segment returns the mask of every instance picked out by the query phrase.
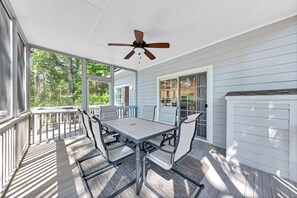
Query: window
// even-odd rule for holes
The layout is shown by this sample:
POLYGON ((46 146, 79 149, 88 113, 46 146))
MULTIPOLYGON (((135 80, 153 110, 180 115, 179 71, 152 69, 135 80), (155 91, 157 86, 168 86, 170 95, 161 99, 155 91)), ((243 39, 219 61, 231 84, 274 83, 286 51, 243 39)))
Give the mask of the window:
POLYGON ((118 106, 122 106, 122 105, 124 102, 124 93, 122 88, 116 88, 115 97, 115 105, 118 106))
POLYGON ((115 90, 115 105, 118 106, 129 106, 129 88, 130 90, 129 86, 123 86, 121 87, 117 87, 115 90))
POLYGON ((20 113, 26 110, 25 105, 26 107, 26 98, 25 100, 26 94, 26 81, 25 77, 26 73, 25 62, 25 57, 24 50, 25 46, 22 40, 18 34, 17 41, 17 113, 20 113))
POLYGON ((10 31, 10 19, 6 12, 1 3, 0 4, 0 58, 0 111, 0 120, 4 119, 11 116, 11 112, 10 108, 12 100, 11 93, 11 61, 11 49, 10 36, 11 38, 10 31))

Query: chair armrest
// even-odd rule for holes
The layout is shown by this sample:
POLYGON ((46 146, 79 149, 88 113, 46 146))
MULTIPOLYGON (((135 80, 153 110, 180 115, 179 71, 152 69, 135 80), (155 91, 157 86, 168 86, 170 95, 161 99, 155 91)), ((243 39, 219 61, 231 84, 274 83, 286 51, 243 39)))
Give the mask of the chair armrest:
POLYGON ((166 134, 167 138, 164 138, 161 143, 162 146, 166 141, 169 141, 176 137, 176 131, 174 131, 173 135, 172 133, 168 133, 166 134))
POLYGON ((173 153, 175 152, 169 151, 161 148, 157 149, 167 153, 171 154, 175 154, 173 153))
POLYGON ((151 143, 147 143, 149 144, 156 149, 160 150, 167 153, 173 154, 173 152, 171 151, 166 150, 161 147, 151 143))
POLYGON ((125 144, 123 143, 122 143, 112 146, 107 147, 107 150, 112 150, 125 146, 125 144))

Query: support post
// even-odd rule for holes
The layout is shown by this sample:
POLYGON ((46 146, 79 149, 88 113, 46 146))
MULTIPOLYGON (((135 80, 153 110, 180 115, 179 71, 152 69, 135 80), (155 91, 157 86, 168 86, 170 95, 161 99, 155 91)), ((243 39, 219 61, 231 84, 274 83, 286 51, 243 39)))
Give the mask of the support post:
POLYGON ((85 58, 83 58, 82 61, 82 104, 81 104, 83 109, 87 111, 88 109, 88 95, 87 92, 88 94, 87 86, 88 88, 87 83, 87 63, 85 58))
POLYGON ((110 66, 110 72, 111 82, 109 84, 109 103, 110 105, 114 105, 114 66, 112 66, 114 65, 110 66))

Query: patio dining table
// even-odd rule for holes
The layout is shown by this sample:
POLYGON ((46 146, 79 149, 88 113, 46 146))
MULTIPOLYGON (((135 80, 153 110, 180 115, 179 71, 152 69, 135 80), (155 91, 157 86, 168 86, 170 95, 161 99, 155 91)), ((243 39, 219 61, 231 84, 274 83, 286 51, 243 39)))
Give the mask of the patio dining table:
POLYGON ((142 160, 140 156, 140 146, 143 142, 160 135, 177 129, 176 126, 160 123, 146 120, 140 118, 128 117, 130 118, 125 118, 113 120, 105 121, 102 122, 103 125, 112 129, 118 132, 122 136, 127 138, 132 141, 136 144, 135 151, 136 176, 136 194, 139 195, 141 188, 141 181, 142 183, 141 174, 141 167, 142 160))

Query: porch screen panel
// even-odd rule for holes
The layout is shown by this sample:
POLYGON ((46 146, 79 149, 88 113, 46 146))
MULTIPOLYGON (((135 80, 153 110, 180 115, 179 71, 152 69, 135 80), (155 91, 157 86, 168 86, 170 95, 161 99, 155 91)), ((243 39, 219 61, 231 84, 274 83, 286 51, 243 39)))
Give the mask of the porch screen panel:
POLYGON ((26 92, 25 71, 24 51, 24 47, 25 47, 23 42, 19 35, 18 34, 17 41, 17 102, 18 100, 17 112, 20 113, 26 110, 25 107, 25 96, 26 92))
POLYGON ((82 98, 82 80, 81 82, 82 74, 82 63, 80 59, 74 58, 59 54, 37 49, 31 49, 30 72, 30 103, 31 107, 51 107, 56 108, 59 106, 80 106, 82 98))
POLYGON ((0 4, 0 58, 0 111, 0 120, 11 116, 10 105, 12 101, 11 100, 11 65, 11 56, 10 51, 11 53, 10 34, 10 19, 6 12, 1 3, 0 4))

